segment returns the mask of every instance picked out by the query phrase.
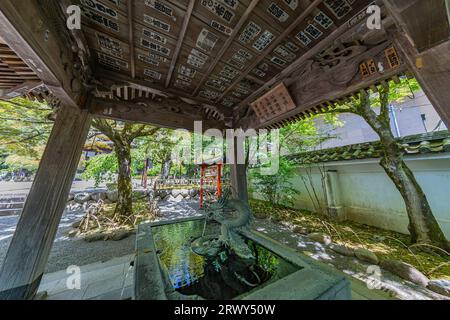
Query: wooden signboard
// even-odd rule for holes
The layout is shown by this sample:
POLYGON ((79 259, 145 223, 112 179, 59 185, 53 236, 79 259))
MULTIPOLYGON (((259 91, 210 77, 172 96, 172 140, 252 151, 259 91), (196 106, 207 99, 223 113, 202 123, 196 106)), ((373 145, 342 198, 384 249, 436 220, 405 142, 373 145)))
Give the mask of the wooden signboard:
POLYGON ((269 92, 250 104, 255 112, 261 123, 263 123, 275 117, 295 108, 296 106, 285 85, 281 83, 269 92))

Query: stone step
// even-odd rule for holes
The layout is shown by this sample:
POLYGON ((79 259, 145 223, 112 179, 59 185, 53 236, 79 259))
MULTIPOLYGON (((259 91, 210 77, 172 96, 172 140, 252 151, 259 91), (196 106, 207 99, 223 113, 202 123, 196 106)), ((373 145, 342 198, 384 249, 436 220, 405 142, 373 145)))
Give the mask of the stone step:
POLYGON ((22 209, 24 206, 24 202, 4 202, 0 201, 0 209, 22 209))
POLYGON ((4 216, 19 215, 22 211, 22 209, 0 209, 0 216, 4 216))

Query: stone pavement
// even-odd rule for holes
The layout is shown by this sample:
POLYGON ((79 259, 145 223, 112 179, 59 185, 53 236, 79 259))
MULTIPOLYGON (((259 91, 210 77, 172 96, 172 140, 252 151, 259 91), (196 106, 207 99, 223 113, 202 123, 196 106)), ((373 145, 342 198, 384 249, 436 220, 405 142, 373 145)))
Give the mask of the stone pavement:
POLYGON ((69 286, 73 287, 76 281, 72 281, 74 277, 73 269, 68 270, 64 270, 44 275, 36 297, 37 299, 54 300, 120 300, 131 299, 133 292, 133 284, 134 270, 130 263, 134 258, 134 254, 118 257, 105 262, 96 263, 85 265, 80 267, 80 288, 69 289, 69 286))

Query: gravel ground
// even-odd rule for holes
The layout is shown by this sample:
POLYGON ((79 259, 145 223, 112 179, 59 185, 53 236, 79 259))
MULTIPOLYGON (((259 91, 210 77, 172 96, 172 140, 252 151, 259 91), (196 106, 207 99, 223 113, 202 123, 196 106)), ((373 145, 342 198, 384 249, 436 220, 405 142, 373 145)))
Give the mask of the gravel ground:
MULTIPOLYGON (((62 218, 50 255, 46 268, 46 273, 63 270, 72 265, 82 265, 109 260, 115 257, 120 257, 132 253, 134 249, 135 239, 134 235, 120 241, 101 241, 89 243, 79 238, 71 238, 66 235, 68 231, 72 230, 71 225, 76 221, 80 220, 83 214, 82 212, 65 212, 62 218)), ((18 220, 18 216, 0 217, 0 264, 2 264, 5 256, 18 220)))
MULTIPOLYGON (((46 268, 46 273, 67 269, 68 266, 75 265, 83 265, 97 262, 101 262, 133 253, 135 246, 135 234, 129 237, 120 241, 107 241, 87 242, 79 238, 71 238, 66 235, 71 229, 71 225, 82 218, 84 212, 65 212, 62 217, 46 268)), ((165 216, 158 220, 167 220, 198 215, 198 201, 188 201, 178 202, 174 201, 172 202, 162 202, 160 205, 162 214, 165 216)), ((2 264, 19 218, 18 216, 8 216, 4 217, 0 217, 0 266, 2 264)))

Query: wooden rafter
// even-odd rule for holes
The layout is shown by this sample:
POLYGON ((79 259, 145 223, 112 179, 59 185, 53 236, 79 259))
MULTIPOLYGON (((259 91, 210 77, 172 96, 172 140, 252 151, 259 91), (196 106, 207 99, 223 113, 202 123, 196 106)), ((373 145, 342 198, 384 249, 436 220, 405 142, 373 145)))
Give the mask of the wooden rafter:
POLYGON ((266 48, 264 52, 260 54, 246 70, 228 87, 218 99, 220 101, 243 79, 260 63, 264 60, 266 56, 270 54, 280 43, 294 31, 296 27, 306 19, 324 0, 316 0, 308 6, 295 20, 288 28, 284 30, 282 34, 273 42, 266 48))
POLYGON ((169 69, 169 71, 166 80, 165 85, 166 89, 170 84, 172 77, 182 46, 186 33, 188 26, 192 13, 195 4, 195 0, 190 0, 187 9, 185 17, 183 21, 183 22, 181 30, 172 59, 169 69))
POLYGON ((54 94, 68 106, 78 107, 83 104, 86 97, 82 81, 76 74, 73 61, 74 55, 71 44, 63 42, 70 38, 67 28, 57 29, 55 19, 64 21, 62 15, 53 13, 52 20, 48 19, 47 13, 38 1, 23 1, 1 0, 0 5, 0 26, 4 42, 22 59, 16 64, 21 64, 25 61, 54 94))
MULTIPOLYGON (((200 97, 192 97, 187 93, 183 93, 177 90, 171 88, 167 88, 138 79, 132 79, 128 76, 103 69, 99 72, 102 76, 98 78, 101 82, 108 86, 113 85, 127 84, 131 85, 135 85, 148 88, 156 92, 162 96, 176 96, 190 100, 198 104, 211 104, 211 102, 207 100, 200 97)), ((232 111, 228 108, 225 108, 218 106, 215 107, 228 116, 230 116, 232 111)))
POLYGON ((134 0, 128 0, 127 4, 128 12, 129 35, 130 60, 130 69, 131 77, 134 79, 136 76, 135 52, 134 29, 133 17, 134 15, 134 0))
POLYGON ((193 92, 193 96, 197 95, 200 89, 211 74, 228 49, 231 45, 250 15, 254 9, 258 4, 260 0, 252 0, 252 1, 238 22, 233 31, 224 44, 217 55, 213 62, 209 66, 206 72, 197 86, 193 92))
MULTIPOLYGON (((262 86, 241 102, 236 106, 235 110, 238 110, 246 106, 266 91, 274 87, 288 77, 304 63, 308 60, 312 58, 332 44, 344 34, 350 30, 356 30, 361 27, 361 23, 351 27, 347 24, 343 24, 332 32, 329 36, 320 42, 304 54, 298 58, 287 67, 278 74, 268 81, 262 86)), ((365 22, 362 24, 365 26, 365 22)), ((285 84, 289 86, 289 83, 285 84)))

